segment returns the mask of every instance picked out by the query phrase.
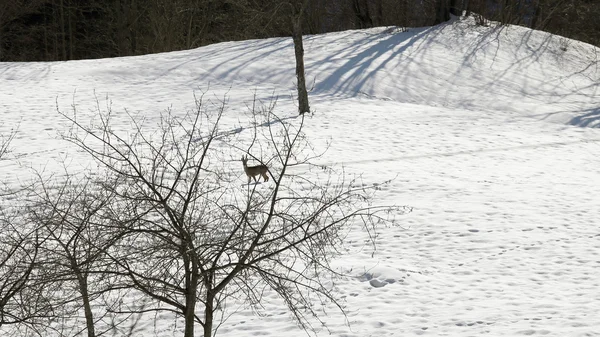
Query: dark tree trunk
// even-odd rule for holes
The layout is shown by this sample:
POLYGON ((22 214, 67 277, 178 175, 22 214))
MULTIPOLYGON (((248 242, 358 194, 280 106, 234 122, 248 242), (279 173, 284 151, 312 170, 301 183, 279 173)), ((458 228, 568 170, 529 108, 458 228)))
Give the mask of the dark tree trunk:
POLYGON ((84 308, 84 312, 86 321, 86 325, 88 334, 88 337, 96 337, 95 332, 93 312, 92 313, 89 294, 87 286, 87 277, 79 272, 78 271, 77 276, 80 288, 80 292, 82 296, 82 300, 84 308))
POLYGON ((116 34, 116 55, 121 56, 131 55, 130 45, 128 39, 128 19, 130 14, 129 11, 130 8, 129 3, 126 3, 125 0, 120 0, 117 5, 116 16, 116 25, 115 25, 117 33, 116 34))
POLYGON ((463 5, 463 0, 450 0, 449 9, 449 13, 453 15, 458 16, 462 15, 463 5))
POLYGON ((535 0, 532 5, 533 9, 532 18, 530 24, 530 28, 534 29, 538 29, 538 23, 539 15, 540 11, 539 0, 535 0))
POLYGON ((61 44, 61 60, 67 60, 67 48, 66 44, 65 15, 65 11, 64 0, 60 0, 59 4, 60 18, 60 22, 61 44))
POLYGON ((450 6, 449 1, 451 0, 437 0, 436 3, 436 18, 434 22, 434 24, 439 24, 448 21, 450 18, 450 6))
POLYGON ((95 325, 93 312, 91 308, 91 304, 88 286, 88 273, 83 271, 80 267, 75 256, 70 254, 67 247, 64 247, 71 266, 71 271, 74 273, 77 280, 77 284, 81 295, 82 302, 86 324, 87 332, 87 337, 95 337, 95 325))
POLYGON ((369 5, 368 1, 354 0, 353 3, 353 8, 355 15, 359 22, 359 28, 363 29, 364 28, 369 28, 373 27, 373 21, 369 9, 369 5))
MULTIPOLYGON (((194 255, 190 256, 184 255, 185 263, 187 265, 185 278, 186 292, 186 305, 184 314, 185 326, 184 337, 194 337, 195 313, 197 290, 198 289, 199 273, 196 262, 194 261, 195 257, 194 255)), ((212 336, 205 333, 204 336, 208 337, 212 336)))
POLYGON ((206 300, 205 309, 205 316, 203 329, 204 333, 203 337, 211 337, 212 335, 213 326, 214 318, 214 297, 209 290, 208 293, 206 300))
MULTIPOLYGON (((195 309, 195 300, 191 300, 192 295, 188 294, 186 300, 186 305, 184 317, 185 323, 184 337, 194 337, 195 309)), ((211 336, 206 334, 203 336, 211 336)))
POLYGON ((302 10, 293 20, 293 29, 292 34, 295 50, 296 68, 299 110, 299 114, 310 112, 307 89, 306 86, 304 62, 304 55, 301 20, 302 16, 302 10))

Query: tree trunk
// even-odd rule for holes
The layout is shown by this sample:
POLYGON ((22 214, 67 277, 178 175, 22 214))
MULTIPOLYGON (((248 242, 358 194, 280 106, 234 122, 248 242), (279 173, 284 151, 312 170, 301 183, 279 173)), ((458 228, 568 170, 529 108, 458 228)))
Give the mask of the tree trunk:
POLYGON ((449 0, 437 0, 436 3, 436 18, 434 22, 434 24, 440 24, 440 23, 448 21, 450 19, 450 15, 449 0))
MULTIPOLYGON (((186 303, 184 315, 185 325, 184 337, 194 337, 195 311, 199 272, 196 263, 194 260, 195 256, 188 256, 184 251, 184 256, 185 264, 187 265, 185 278, 186 288, 186 303)), ((203 335, 207 337, 211 335, 203 335)))
POLYGON ((116 39, 115 44, 117 49, 116 51, 116 55, 121 56, 126 56, 131 55, 129 46, 130 47, 128 39, 128 21, 130 13, 129 12, 130 7, 128 3, 124 0, 120 0, 117 4, 116 15, 116 39))
POLYGON ((304 59, 304 53, 302 35, 302 29, 301 25, 302 11, 293 20, 293 29, 292 34, 295 50, 296 68, 299 111, 300 115, 310 111, 305 78, 304 59))
POLYGON ((204 325, 203 327, 204 333, 203 337, 211 337, 212 335, 213 326, 214 320, 214 295, 212 295, 211 291, 207 291, 207 295, 205 307, 205 314, 204 325))
POLYGON ((88 289, 86 276, 83 275, 79 272, 77 272, 77 276, 79 283, 80 288, 80 292, 82 296, 82 300, 84 308, 84 312, 88 334, 88 337, 96 337, 95 332, 93 312, 92 313, 91 307, 88 289))
POLYGON ((64 247, 71 266, 71 270, 75 275, 78 285, 82 300, 83 309, 86 322, 87 333, 88 337, 95 337, 95 332, 94 319, 90 301, 88 286, 87 272, 82 271, 77 262, 77 259, 68 252, 68 248, 64 247))
POLYGON ((462 15, 463 5, 463 1, 461 0, 450 0, 449 10, 450 14, 457 16, 461 16, 462 15))
POLYGON ((539 0, 535 0, 532 5, 533 9, 532 18, 530 24, 530 28, 534 29, 538 29, 538 22, 540 11, 539 0))
POLYGON ((70 7, 67 13, 68 26, 69 40, 69 46, 68 59, 71 60, 75 59, 75 47, 74 45, 76 40, 75 37, 75 32, 73 14, 71 13, 71 9, 70 7))
POLYGON ((358 20, 359 26, 361 29, 374 27, 373 22, 369 9, 369 5, 368 1, 354 0, 353 3, 353 8, 355 16, 358 20))
MULTIPOLYGON (((186 299, 185 318, 184 316, 185 322, 185 326, 184 337, 194 337, 195 311, 195 295, 189 294, 186 294, 186 299)), ((206 334, 203 336, 211 336, 206 334)), ((195 294, 195 290, 194 293, 195 294)))
POLYGON ((471 12, 471 4, 470 0, 464 0, 464 5, 465 15, 466 17, 470 16, 471 12))
POLYGON ((61 44, 61 59, 59 60, 67 60, 67 55, 66 36, 65 11, 64 0, 60 0, 59 4, 60 16, 60 22, 61 44))

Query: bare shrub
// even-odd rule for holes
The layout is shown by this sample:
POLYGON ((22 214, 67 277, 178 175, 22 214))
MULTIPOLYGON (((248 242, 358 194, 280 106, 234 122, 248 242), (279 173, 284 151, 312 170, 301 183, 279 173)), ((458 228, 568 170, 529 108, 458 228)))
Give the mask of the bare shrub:
POLYGON ((336 275, 329 263, 338 253, 347 232, 359 227, 373 233, 381 224, 391 222, 394 215, 403 212, 402 208, 370 205, 374 190, 328 167, 310 165, 321 154, 314 152, 303 131, 305 120, 303 116, 280 119, 270 110, 262 123, 251 128, 240 128, 233 132, 221 131, 219 127, 225 110, 225 99, 215 105, 201 97, 196 100, 196 109, 180 117, 169 112, 162 117, 157 129, 150 129, 138 120, 132 119, 133 132, 126 136, 110 126, 110 111, 100 114, 98 126, 86 126, 70 115, 62 114, 74 124, 74 132, 64 137, 87 153, 110 173, 109 179, 102 183, 103 194, 114 196, 109 206, 116 211, 110 221, 122 233, 108 254, 115 266, 114 274, 124 277, 122 286, 135 291, 145 306, 121 308, 122 312, 134 313, 169 311, 185 321, 185 336, 193 336, 196 323, 201 326, 205 337, 211 336, 235 307, 232 303, 245 303, 259 309, 264 292, 275 292, 288 307, 292 315, 304 329, 311 330, 313 320, 320 320, 313 299, 340 306, 328 280, 336 275), (269 167, 269 183, 240 186, 240 178, 244 173, 239 159, 229 166, 230 158, 239 158, 243 153, 269 167), (253 156, 260 148, 262 157, 253 156))
MULTIPOLYGON (((21 215, 26 211, 25 207, 9 204, 8 200, 3 200, 0 210, 0 327, 4 333, 9 333, 22 336, 26 330, 34 333, 52 317, 52 305, 38 285, 39 278, 37 272, 37 268, 40 258, 41 247, 44 243, 46 238, 40 235, 38 228, 27 223, 21 215)), ((13 192, 10 197, 15 197, 13 192)))

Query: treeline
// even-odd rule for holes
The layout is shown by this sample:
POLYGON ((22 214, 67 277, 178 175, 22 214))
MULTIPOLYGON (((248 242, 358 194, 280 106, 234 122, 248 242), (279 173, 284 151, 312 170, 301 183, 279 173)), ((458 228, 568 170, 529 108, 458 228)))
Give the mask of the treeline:
MULTIPOLYGON (((61 0, 0 0, 0 61, 42 61, 127 56, 194 48, 217 42, 290 35, 294 10, 302 0, 61 0)), ((509 24, 519 24, 600 45, 600 1, 594 0, 334 0, 309 0, 303 18, 302 26, 305 34, 312 34, 343 30, 392 25, 410 27, 432 25, 447 20, 451 14, 460 14, 463 10, 479 14, 482 23, 489 19, 509 24)))

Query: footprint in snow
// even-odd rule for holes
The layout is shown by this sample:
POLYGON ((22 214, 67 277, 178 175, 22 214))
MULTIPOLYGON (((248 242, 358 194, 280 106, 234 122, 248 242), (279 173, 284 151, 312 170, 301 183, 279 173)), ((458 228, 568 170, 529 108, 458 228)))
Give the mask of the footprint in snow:
POLYGON ((404 278, 398 280, 391 278, 389 278, 382 280, 374 277, 374 275, 370 273, 366 273, 362 275, 357 278, 362 282, 370 281, 369 282, 369 283, 372 287, 376 288, 380 288, 385 286, 389 284, 393 284, 397 282, 404 282, 404 278))

